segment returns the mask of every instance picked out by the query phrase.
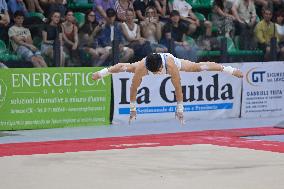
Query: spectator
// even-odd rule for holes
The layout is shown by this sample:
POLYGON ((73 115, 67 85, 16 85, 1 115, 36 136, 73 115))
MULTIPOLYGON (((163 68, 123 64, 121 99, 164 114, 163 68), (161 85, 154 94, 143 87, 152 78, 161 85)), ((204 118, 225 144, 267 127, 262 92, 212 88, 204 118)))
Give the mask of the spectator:
POLYGON ((92 58, 92 65, 90 66, 102 66, 105 62, 109 56, 110 54, 109 50, 107 48, 97 47, 99 46, 95 43, 96 39, 95 39, 99 34, 102 28, 102 25, 98 25, 100 24, 96 21, 95 13, 92 11, 88 11, 85 16, 85 22, 81 29, 79 30, 80 42, 80 49, 84 51, 83 52, 91 54, 92 58))
POLYGON ((107 19, 107 17, 106 10, 110 8, 115 9, 115 0, 94 0, 94 2, 93 9, 96 14, 96 19, 99 23, 103 22, 105 23, 107 19))
POLYGON ((235 18, 231 13, 232 3, 226 0, 215 0, 213 4, 212 17, 212 22, 218 29, 218 31, 219 35, 223 35, 227 37, 231 37, 231 39, 234 35, 234 22, 233 22, 235 18))
POLYGON ((135 0, 133 4, 135 13, 136 13, 136 17, 137 16, 139 21, 143 21, 145 20, 145 16, 146 8, 151 6, 155 6, 155 0, 135 0))
POLYGON ((78 58, 78 53, 77 49, 78 45, 78 28, 75 24, 75 19, 72 10, 67 10, 66 13, 65 18, 65 22, 62 23, 62 33, 64 45, 64 49, 65 53, 69 56, 73 64, 74 62, 75 64, 76 58, 78 58))
POLYGON ((180 15, 178 11, 174 9, 170 15, 170 19, 172 19, 164 26, 163 31, 163 42, 167 47, 173 51, 175 52, 171 53, 176 55, 176 57, 188 60, 195 61, 197 60, 197 50, 195 47, 191 47, 188 42, 184 40, 185 35, 188 33, 188 27, 183 24, 181 24, 180 19, 180 15))
POLYGON ((126 20, 126 10, 129 9, 133 9, 133 4, 131 0, 117 0, 115 3, 115 9, 117 13, 117 19, 122 22, 125 22, 126 20))
POLYGON ((232 12, 235 18, 236 22, 236 30, 240 36, 240 48, 242 49, 249 50, 254 48, 254 43, 250 42, 253 37, 253 31, 256 24, 256 11, 255 7, 254 2, 253 0, 238 0, 236 1, 235 1, 232 7, 232 12))
POLYGON ((98 38, 98 45, 101 47, 105 47, 110 50, 111 50, 113 56, 115 57, 119 55, 118 60, 119 58, 119 62, 128 62, 132 58, 134 53, 133 50, 123 45, 123 36, 120 25, 119 23, 115 21, 116 19, 116 13, 114 9, 110 8, 106 10, 107 19, 107 23, 104 26, 98 38), (112 49, 112 45, 114 44, 114 41, 117 46, 118 44, 118 49, 112 49), (116 53, 115 50, 119 50, 116 53))
POLYGON ((0 36, 1 40, 3 40, 7 42, 9 38, 8 37, 7 33, 8 29, 8 26, 10 22, 10 18, 9 16, 8 9, 7 5, 6 0, 0 0, 0 19, 1 17, 0 22, 0 36))
POLYGON ((36 36, 40 38, 42 38, 41 33, 42 31, 42 27, 44 23, 42 19, 41 18, 32 16, 31 18, 29 15, 29 13, 23 0, 8 0, 8 6, 11 13, 13 14, 17 11, 19 11, 23 12, 25 16, 23 25, 29 29, 33 38, 36 36))
POLYGON ((53 59, 55 54, 53 50, 53 46, 54 46, 57 40, 59 40, 60 52, 60 61, 59 66, 63 67, 65 64, 65 55, 63 51, 63 45, 62 32, 62 28, 60 25, 60 12, 56 12, 56 11, 51 14, 49 19, 49 23, 45 25, 43 30, 42 32, 43 42, 42 40, 41 50, 42 54, 46 56, 51 59, 53 59))
POLYGON ((27 7, 28 11, 31 12, 37 12, 44 13, 44 12, 41 6, 40 5, 38 0, 25 0, 27 7))
POLYGON ((33 41, 29 29, 23 27, 24 15, 24 13, 20 11, 16 11, 14 15, 14 20, 15 24, 9 29, 8 33, 14 51, 19 55, 26 61, 28 61, 32 62, 33 66, 36 67, 47 67, 47 66, 44 60, 41 55, 40 51, 33 45, 33 41))
MULTIPOLYGON (((276 30, 275 24, 271 21, 272 17, 272 12, 269 8, 265 8, 263 12, 263 19, 256 25, 255 29, 255 33, 259 48, 262 49, 265 54, 264 58, 266 62, 267 61, 270 60, 270 56, 271 50, 270 42, 272 37, 278 37, 276 30)), ((277 48, 278 53, 279 52, 279 48, 277 48)))
POLYGON ((276 28, 279 38, 279 43, 278 43, 280 51, 280 60, 284 60, 284 12, 282 11, 278 11, 276 14, 276 28))
POLYGON ((158 53, 161 52, 166 52, 168 51, 166 47, 164 45, 160 44, 159 43, 162 34, 161 29, 162 27, 160 21, 159 23, 159 18, 156 11, 155 7, 147 7, 146 12, 145 20, 140 23, 141 32, 142 36, 143 37, 148 41, 150 42, 151 47, 151 51, 154 52, 158 53))
POLYGON ((184 0, 174 0, 173 3, 173 10, 177 10, 180 14, 180 18, 186 22, 186 25, 189 25, 189 34, 191 34, 195 32, 197 28, 198 28, 201 26, 206 28, 206 33, 205 35, 209 37, 210 36, 212 35, 212 23, 209 21, 205 20, 201 22, 199 20, 195 15, 192 10, 192 6, 187 2, 184 0))
POLYGON ((149 54, 150 52, 151 54, 151 49, 149 41, 148 40, 147 42, 145 38, 141 37, 140 33, 140 29, 139 25, 134 22, 134 18, 135 14, 133 9, 128 9, 126 12, 126 22, 122 23, 122 31, 128 45, 126 45, 134 50, 135 59, 139 60, 143 58, 149 54))

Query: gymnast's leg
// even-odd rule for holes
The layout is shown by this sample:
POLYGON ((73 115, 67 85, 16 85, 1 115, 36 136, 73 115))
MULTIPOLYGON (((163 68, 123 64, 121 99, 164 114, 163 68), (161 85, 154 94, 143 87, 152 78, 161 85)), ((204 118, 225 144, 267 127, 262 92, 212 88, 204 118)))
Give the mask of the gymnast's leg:
POLYGON ((225 72, 230 74, 236 77, 241 78, 243 77, 243 75, 241 71, 239 69, 231 67, 232 66, 224 66, 220 64, 213 62, 202 62, 196 63, 186 60, 181 60, 181 71, 189 72, 193 72, 210 71, 216 71, 225 72))
POLYGON ((95 80, 96 80, 104 77, 114 73, 125 72, 134 72, 135 70, 134 65, 129 63, 119 63, 117 64, 116 64, 110 67, 106 68, 103 69, 94 73, 93 72, 92 79, 95 80))

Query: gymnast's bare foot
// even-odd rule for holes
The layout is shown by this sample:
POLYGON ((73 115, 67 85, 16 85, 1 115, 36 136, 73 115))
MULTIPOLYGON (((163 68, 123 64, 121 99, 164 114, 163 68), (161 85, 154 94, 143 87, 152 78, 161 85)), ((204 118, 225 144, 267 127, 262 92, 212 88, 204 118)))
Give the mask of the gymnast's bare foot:
POLYGON ((243 78, 243 74, 242 73, 239 69, 235 69, 232 74, 234 76, 239 78, 243 78))

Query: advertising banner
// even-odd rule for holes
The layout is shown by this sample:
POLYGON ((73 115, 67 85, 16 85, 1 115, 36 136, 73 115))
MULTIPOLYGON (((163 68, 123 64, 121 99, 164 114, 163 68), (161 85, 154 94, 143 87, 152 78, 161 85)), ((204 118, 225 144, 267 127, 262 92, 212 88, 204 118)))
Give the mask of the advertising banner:
MULTIPOLYGON (((186 120, 189 119, 212 119, 219 118, 238 117, 240 113, 241 87, 242 80, 225 73, 215 72, 208 72, 190 73, 180 72, 181 76, 181 81, 183 93, 183 98, 185 111, 184 115, 186 120)), ((137 91, 137 122, 148 122, 174 119, 174 114, 176 106, 175 91, 169 75, 145 76, 140 86, 137 91)), ((124 123, 128 122, 129 112, 129 108, 130 88, 133 74, 125 73, 113 74, 114 100, 114 121, 124 123)))
POLYGON ((8 130, 31 129, 44 128, 97 125, 109 124, 111 89, 111 78, 107 77, 99 81, 93 81, 91 78, 92 72, 98 70, 98 68, 62 68, 32 69, 29 68, 25 69, 0 69, 0 130, 8 130))
POLYGON ((284 62, 260 62, 258 63, 247 63, 243 65, 242 69, 245 75, 243 86, 242 109, 242 117, 268 117, 275 116, 284 115, 284 98, 283 94, 284 90, 284 62))

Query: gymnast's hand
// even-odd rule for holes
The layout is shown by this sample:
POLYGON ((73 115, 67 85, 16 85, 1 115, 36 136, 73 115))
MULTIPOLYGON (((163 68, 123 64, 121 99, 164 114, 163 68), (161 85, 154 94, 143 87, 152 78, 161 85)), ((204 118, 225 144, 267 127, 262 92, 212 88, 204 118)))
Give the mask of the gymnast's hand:
POLYGON ((130 125, 131 121, 135 120, 137 116, 136 107, 136 105, 134 101, 133 101, 131 102, 130 103, 130 112, 129 123, 130 125))
POLYGON ((131 121, 136 120, 137 114, 135 109, 134 111, 130 111, 129 124, 131 124, 131 121))
POLYGON ((183 112, 175 112, 175 118, 179 120, 181 125, 185 125, 184 116, 183 117, 183 112))
POLYGON ((182 102, 178 102, 176 107, 175 118, 179 120, 181 125, 184 125, 185 124, 183 112, 184 108, 182 102))

